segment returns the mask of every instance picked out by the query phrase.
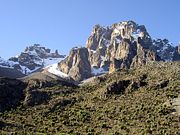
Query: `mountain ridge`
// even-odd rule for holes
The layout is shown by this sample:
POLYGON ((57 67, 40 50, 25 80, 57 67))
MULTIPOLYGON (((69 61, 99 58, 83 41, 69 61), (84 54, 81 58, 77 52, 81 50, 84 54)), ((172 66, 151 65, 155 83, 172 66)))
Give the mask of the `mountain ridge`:
POLYGON ((52 64, 56 63, 64 59, 65 55, 60 55, 58 52, 58 50, 55 50, 55 52, 51 52, 51 49, 46 48, 42 46, 39 44, 36 44, 26 47, 24 51, 14 57, 9 58, 8 60, 0 59, 0 67, 6 68, 10 68, 22 73, 22 74, 27 75, 41 70, 45 67, 52 64))
POLYGON ((81 81, 90 77, 95 76, 106 73, 111 73, 119 69, 127 69, 135 67, 139 65, 145 65, 149 62, 158 61, 180 61, 180 46, 175 46, 166 39, 153 39, 148 32, 144 25, 140 25, 133 21, 123 21, 118 23, 115 23, 110 26, 105 27, 98 24, 93 27, 91 34, 87 40, 85 47, 75 47, 71 49, 69 54, 65 59, 65 55, 60 55, 57 50, 55 52, 51 52, 51 50, 41 46, 42 45, 36 44, 28 47, 19 55, 15 57, 12 57, 7 61, 0 59, 0 66, 9 68, 13 68, 21 72, 26 75, 30 74, 34 72, 40 71, 44 72, 44 70, 62 77, 63 76, 68 76, 72 78, 76 81, 81 81), (51 64, 59 63, 56 65, 51 65, 51 64), (46 67, 46 69, 42 69, 46 67))
POLYGON ((153 40, 146 29, 144 25, 139 25, 132 21, 114 23, 111 27, 101 27, 99 24, 94 27, 85 47, 75 47, 71 49, 69 55, 63 58, 57 51, 51 53, 50 49, 47 49, 37 44, 26 48, 19 56, 14 57, 7 61, 0 58, 0 76, 6 72, 10 73, 9 77, 0 77, 0 134, 66 134, 70 134, 79 135, 83 134, 92 135, 104 135, 109 134, 114 135, 129 134, 133 135, 140 134, 144 135, 157 134, 167 134, 180 135, 180 127, 180 45, 175 47, 166 39, 159 39, 153 40), (10 78, 17 72, 23 74, 18 70, 15 71, 14 64, 20 64, 28 68, 32 71, 37 68, 41 69, 20 78, 10 78), (1 70, 2 68, 7 70, 1 70))
POLYGON ((69 54, 68 58, 66 60, 59 63, 59 69, 65 71, 67 75, 72 68, 76 68, 76 70, 80 70, 80 69, 85 66, 82 61, 80 65, 76 66, 72 66, 75 61, 73 61, 73 55, 71 52, 77 50, 81 51, 83 48, 87 54, 83 58, 90 63, 90 67, 85 67, 91 69, 91 73, 87 71, 86 76, 83 72, 83 78, 76 77, 76 74, 71 75, 75 80, 80 81, 88 78, 95 75, 93 72, 96 72, 96 75, 108 72, 110 73, 116 70, 121 69, 127 69, 135 67, 139 65, 145 65, 149 62, 158 61, 175 61, 180 60, 180 57, 178 49, 180 47, 175 47, 166 39, 161 39, 153 40, 146 29, 145 25, 139 25, 132 21, 125 21, 116 23, 106 27, 98 25, 95 25, 92 30, 91 34, 86 43, 86 47, 76 48, 72 49, 69 54))

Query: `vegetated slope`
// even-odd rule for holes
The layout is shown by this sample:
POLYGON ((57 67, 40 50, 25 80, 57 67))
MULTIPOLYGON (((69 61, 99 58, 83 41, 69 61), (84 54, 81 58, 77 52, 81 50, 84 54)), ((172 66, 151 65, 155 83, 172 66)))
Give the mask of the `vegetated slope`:
POLYGON ((21 134, 32 133, 41 134, 90 134, 133 134, 180 134, 180 117, 176 111, 175 108, 171 102, 179 96, 180 92, 180 62, 172 62, 162 63, 153 62, 140 68, 125 70, 121 70, 99 77, 97 77, 88 84, 88 83, 79 87, 58 85, 50 87, 46 87, 42 88, 34 87, 33 90, 45 93, 49 97, 43 102, 38 102, 39 96, 32 96, 33 91, 29 92, 31 98, 22 101, 21 105, 14 109, 0 113, 0 129, 2 134, 14 133, 21 134), (31 101, 35 104, 25 104, 25 101, 31 101))

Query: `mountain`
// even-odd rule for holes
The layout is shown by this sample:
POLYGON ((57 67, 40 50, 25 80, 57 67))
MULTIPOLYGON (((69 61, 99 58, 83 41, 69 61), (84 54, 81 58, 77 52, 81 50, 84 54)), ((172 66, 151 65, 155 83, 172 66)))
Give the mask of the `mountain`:
POLYGON ((28 47, 22 52, 18 55, 10 58, 6 61, 1 58, 0 61, 0 67, 12 69, 26 75, 39 71, 46 72, 53 74, 62 78, 71 78, 79 82, 85 79, 102 74, 107 73, 111 73, 119 69, 128 69, 136 67, 145 65, 150 62, 159 61, 176 61, 180 60, 180 46, 175 46, 166 39, 153 39, 149 34, 144 25, 139 25, 132 21, 125 21, 116 23, 106 27, 99 25, 95 25, 92 30, 91 34, 87 40, 86 47, 76 47, 72 48, 68 56, 60 55, 57 50, 55 52, 51 52, 51 50, 41 46, 42 45, 36 44, 28 47))
POLYGON ((67 58, 58 64, 60 70, 65 73, 71 76, 76 80, 79 81, 83 80, 92 76, 108 72, 111 73, 119 69, 127 69, 139 66, 143 66, 150 62, 159 61, 172 61, 180 59, 178 48, 173 46, 167 39, 152 39, 146 29, 144 25, 139 25, 132 21, 123 21, 125 22, 116 23, 108 27, 104 27, 99 25, 95 25, 93 29, 91 34, 86 43, 86 48, 73 48, 67 58))
POLYGON ((79 135, 83 134, 92 135, 103 135, 110 134, 114 135, 127 134, 134 135, 138 134, 149 135, 153 134, 157 135, 166 134, 179 135, 180 133, 180 52, 180 46, 174 46, 166 39, 153 39, 143 25, 139 25, 132 21, 125 21, 106 27, 98 25, 94 26, 91 34, 86 43, 86 47, 73 47, 67 57, 59 54, 58 51, 52 52, 48 49, 37 44, 28 47, 20 54, 7 60, 0 58, 0 134, 68 134, 79 135))
POLYGON ((66 55, 60 55, 57 50, 55 52, 51 52, 51 50, 41 46, 42 45, 36 44, 33 45, 28 47, 27 46, 25 50, 18 55, 14 57, 9 58, 9 60, 5 60, 1 58, 0 61, 0 67, 8 68, 13 69, 17 71, 20 71, 22 74, 27 75, 36 71, 38 71, 47 66, 52 64, 57 63, 66 57, 64 56, 66 55))

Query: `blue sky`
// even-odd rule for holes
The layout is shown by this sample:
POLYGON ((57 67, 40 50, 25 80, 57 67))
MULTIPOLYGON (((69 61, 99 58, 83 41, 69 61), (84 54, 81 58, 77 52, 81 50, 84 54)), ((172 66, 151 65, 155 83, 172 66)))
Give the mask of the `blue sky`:
POLYGON ((84 46, 87 39, 90 35, 92 28, 95 24, 108 25, 118 22, 126 20, 133 20, 139 24, 144 24, 146 27, 150 35, 155 38, 167 38, 176 45, 177 45, 180 40, 180 0, 0 0, 0 56, 6 59, 17 54, 25 49, 26 46, 36 43, 38 43, 50 48, 54 49, 58 49, 60 53, 67 54, 72 47, 80 45, 84 46))

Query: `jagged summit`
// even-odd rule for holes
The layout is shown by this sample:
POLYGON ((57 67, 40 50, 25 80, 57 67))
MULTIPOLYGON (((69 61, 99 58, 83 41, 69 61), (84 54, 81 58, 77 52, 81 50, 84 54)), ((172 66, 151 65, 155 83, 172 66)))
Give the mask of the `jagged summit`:
POLYGON ((7 68, 12 68, 17 70, 21 72, 26 75, 38 70, 42 69, 42 68, 47 66, 51 64, 57 63, 63 59, 64 59, 65 55, 60 55, 57 50, 55 52, 51 52, 51 50, 42 46, 39 44, 36 44, 29 46, 25 48, 25 50, 18 55, 14 57, 9 58, 9 60, 0 60, 3 62, 0 62, 0 66, 3 66, 7 68))
POLYGON ((58 50, 55 50, 55 52, 51 52, 51 49, 46 49, 48 48, 43 47, 39 44, 34 44, 34 45, 27 47, 26 48, 24 51, 24 53, 27 53, 31 55, 36 55, 43 59, 45 59, 49 57, 55 58, 59 58, 64 57, 64 55, 60 55, 58 52, 58 50))
POLYGON ((98 46, 99 47, 106 46, 113 43, 118 43, 122 41, 120 40, 127 39, 135 40, 139 37, 143 38, 150 38, 149 34, 148 34, 144 25, 139 25, 132 21, 124 21, 122 22, 117 23, 110 25, 112 26, 103 27, 105 26, 100 26, 99 24, 94 26, 90 37, 88 39, 86 43, 87 47, 88 48, 92 50, 96 50, 98 46), (90 43, 94 42, 93 43, 93 44, 90 43))
POLYGON ((108 71, 111 62, 115 60, 114 59, 118 60, 122 59, 125 63, 121 62, 120 67, 124 67, 129 68, 131 65, 132 59, 137 53, 137 46, 141 46, 145 49, 149 49, 152 45, 152 41, 150 36, 147 31, 144 25, 139 25, 132 21, 124 21, 122 22, 116 23, 106 28, 101 26, 97 25, 93 28, 91 36, 89 37, 86 45, 89 51, 90 55, 90 61, 92 66, 93 64, 93 67, 100 68, 105 67, 108 71), (130 62, 125 62, 125 61, 129 61, 130 62))
MULTIPOLYGON (((178 48, 173 46, 168 40, 164 39, 165 40, 159 39, 153 40, 144 25, 140 25, 132 21, 124 21, 122 22, 116 23, 106 27, 99 25, 95 25, 92 30, 91 34, 86 43, 86 48, 83 49, 87 54, 83 56, 89 57, 80 60, 78 56, 77 59, 81 61, 77 66, 73 66, 73 57, 77 55, 78 52, 72 53, 64 61, 59 63, 59 68, 65 71, 69 71, 69 69, 74 68, 79 71, 80 67, 91 65, 85 68, 91 69, 91 76, 92 76, 106 72, 112 72, 118 69, 126 69, 135 67, 145 65, 150 62, 157 61, 170 61, 179 60, 178 48), (88 60, 89 64, 84 65, 84 60, 88 60), (63 64, 66 63, 66 66, 63 64)), ((89 72, 86 77, 83 72, 83 77, 77 79, 80 80, 87 78, 89 76, 89 72)), ((81 76, 78 71, 78 75, 74 72, 73 76, 81 76)))
POLYGON ((11 58, 7 61, 0 59, 0 66, 15 69, 27 75, 35 71, 41 70, 43 68, 43 72, 47 72, 63 77, 68 77, 72 78, 77 81, 81 81, 88 78, 92 76, 99 75, 103 73, 111 73, 119 69, 127 69, 145 65, 151 62, 158 61, 176 61, 180 60, 180 45, 176 47, 166 39, 153 39, 144 25, 140 25, 133 21, 123 21, 121 22, 115 23, 110 26, 102 26, 98 24, 94 26, 90 35, 86 43, 86 47, 76 47, 72 48, 68 56, 60 55, 57 50, 53 52, 49 49, 44 47, 39 44, 35 44, 27 47, 23 52, 16 56, 11 58))

